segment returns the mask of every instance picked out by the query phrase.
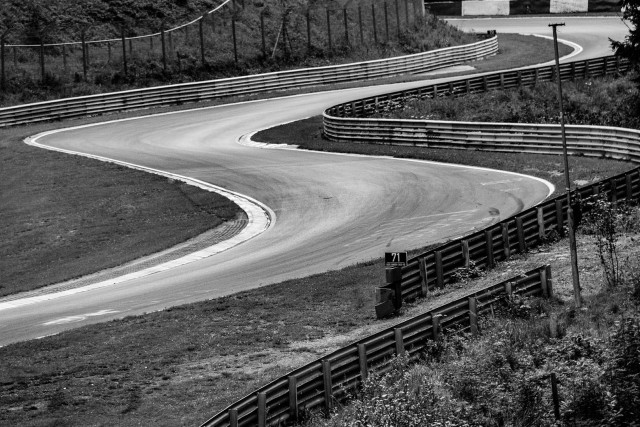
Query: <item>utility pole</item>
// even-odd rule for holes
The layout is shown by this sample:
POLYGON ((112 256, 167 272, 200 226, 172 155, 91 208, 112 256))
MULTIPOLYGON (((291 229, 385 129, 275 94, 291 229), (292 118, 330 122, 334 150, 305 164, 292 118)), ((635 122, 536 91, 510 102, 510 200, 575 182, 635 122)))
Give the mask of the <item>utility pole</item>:
POLYGON ((549 24, 553 29, 557 81, 561 123, 562 146, 563 150, 564 172, 566 186, 567 202, 568 231, 569 235, 571 263, 575 305, 579 309, 582 305, 581 293, 577 257, 577 248, 575 234, 571 193, 571 183, 569 173, 568 153, 567 146, 565 128, 565 119, 563 103, 559 59, 557 36, 557 27, 566 25, 562 23, 549 24))

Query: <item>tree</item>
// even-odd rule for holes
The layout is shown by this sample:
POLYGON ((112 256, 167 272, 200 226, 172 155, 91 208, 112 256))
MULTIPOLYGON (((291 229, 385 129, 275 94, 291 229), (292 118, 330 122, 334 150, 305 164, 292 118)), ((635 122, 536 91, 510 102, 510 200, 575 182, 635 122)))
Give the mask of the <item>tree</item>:
MULTIPOLYGON (((621 4, 623 11, 623 18, 629 29, 629 34, 625 37, 624 41, 618 41, 610 40, 616 55, 622 57, 629 59, 636 71, 640 71, 640 0, 621 0, 621 4)), ((640 80, 637 81, 640 85, 640 80)))

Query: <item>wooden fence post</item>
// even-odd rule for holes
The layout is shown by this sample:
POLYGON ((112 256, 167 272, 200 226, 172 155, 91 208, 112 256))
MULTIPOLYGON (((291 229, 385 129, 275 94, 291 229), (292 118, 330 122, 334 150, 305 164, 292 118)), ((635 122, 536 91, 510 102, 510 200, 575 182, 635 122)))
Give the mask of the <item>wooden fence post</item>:
POLYGON ((550 376, 552 392, 552 397, 554 409, 554 415, 557 420, 559 420, 561 416, 560 411, 559 400, 557 386, 557 381, 556 374, 551 372, 550 376))
POLYGON ((361 5, 358 5, 358 19, 359 23, 360 41, 363 46, 364 44, 364 33, 363 26, 362 13, 362 9, 361 5))
POLYGON ((166 71, 167 69, 166 48, 165 37, 164 22, 161 26, 161 32, 160 30, 161 36, 161 44, 162 56, 163 70, 166 71))
POLYGON ((266 393, 262 392, 257 393, 258 401, 258 427, 266 427, 266 417, 267 413, 266 404, 266 393))
POLYGON ((511 297, 513 294, 513 286, 512 282, 506 282, 504 286, 505 287, 505 291, 508 297, 511 297))
POLYGON ((205 20, 207 14, 203 14, 199 22, 199 36, 200 44, 201 62, 202 66, 206 65, 205 51, 204 32, 204 28, 203 28, 205 20))
POLYGON ((347 8, 343 8, 344 29, 345 31, 345 41, 347 46, 350 46, 349 34, 348 25, 348 15, 347 8))
POLYGON ((236 409, 230 409, 229 411, 230 427, 238 427, 238 410, 236 409))
POLYGON ((388 5, 386 1, 384 3, 384 7, 385 27, 386 41, 387 43, 390 41, 389 30, 388 11, 388 5))
POLYGON ((377 30, 376 17, 375 9, 375 5, 372 1, 372 25, 373 27, 374 41, 376 45, 378 42, 377 30))
MULTIPOLYGON (((311 19, 310 12, 308 9, 306 13, 307 31, 307 53, 310 54, 311 52, 312 47, 311 32, 311 19)), ((263 33, 263 38, 264 36, 264 31, 263 33)))
POLYGON ((463 264, 465 268, 469 268, 470 264, 470 259, 469 244, 468 240, 464 239, 466 240, 462 240, 461 244, 462 248, 463 264))
POLYGON ((444 285, 443 269, 442 252, 440 251, 436 251, 435 254, 435 261, 436 277, 436 281, 437 287, 442 288, 444 285))
MULTIPOLYGON (((107 42, 108 59, 108 63, 111 63, 112 55, 111 50, 111 42, 107 42)), ((63 46, 63 53, 64 51, 64 44, 63 46)))
POLYGON ((87 80, 87 68, 86 47, 86 42, 85 38, 86 34, 84 30, 81 33, 81 38, 82 56, 83 76, 85 83, 87 80))
POLYGON ((358 351, 359 362, 360 370, 362 381, 366 381, 366 380, 368 376, 368 368, 366 352, 366 345, 361 343, 357 345, 358 351))
POLYGON ((509 230, 508 223, 506 222, 501 225, 502 231, 503 251, 505 259, 508 259, 510 256, 510 247, 509 230))
POLYGON ((44 43, 42 35, 40 38, 40 48, 39 52, 40 60, 41 81, 44 82, 45 80, 45 73, 46 75, 45 69, 44 48, 44 43))
MULTIPOLYGON (((267 55, 266 50, 266 43, 265 26, 264 9, 260 14, 261 37, 261 38, 262 55, 265 59, 267 55)), ((309 20, 308 22, 309 16, 307 11, 307 24, 308 48, 308 52, 310 52, 310 35, 309 20)))
POLYGON ((408 28, 409 22, 409 8, 408 1, 410 0, 405 0, 405 23, 408 28))
POLYGON ((545 239, 546 235, 544 220, 544 212, 542 207, 538 207, 537 210, 537 216, 538 232, 538 236, 541 241, 545 239))
POLYGON ((333 406, 332 386, 331 369, 331 364, 329 360, 322 360, 323 379, 324 391, 325 405, 326 413, 329 414, 333 406))
POLYGON ((523 254, 526 250, 526 242, 524 232, 523 221, 522 217, 518 217, 516 219, 516 223, 518 240, 519 252, 523 254))
POLYGON ((332 53, 333 51, 331 28, 330 9, 327 8, 326 11, 327 31, 329 52, 332 53))
POLYGON ((394 328, 395 346, 396 350, 396 354, 397 356, 404 355, 405 351, 404 344, 403 333, 401 328, 394 328))
POLYGON ((237 38, 236 33, 236 24, 235 22, 236 18, 235 9, 232 15, 231 20, 231 21, 233 45, 234 57, 234 61, 237 65, 238 61, 237 38))
POLYGON ((5 91, 6 89, 6 85, 5 62, 5 35, 3 34, 0 38, 0 90, 5 91))
POLYGON ((432 322, 432 328, 434 340, 440 340, 442 336, 441 331, 441 319, 442 315, 438 314, 436 314, 432 312, 431 314, 432 322))
POLYGON ((288 376, 289 396, 289 413, 292 421, 297 421, 299 415, 298 406, 297 383, 297 378, 294 376, 288 376))
POLYGON ((401 33, 400 12, 399 7, 399 0, 395 0, 396 19, 397 29, 397 34, 398 38, 400 37, 401 33))
POLYGON ((123 70, 125 77, 128 73, 127 66, 126 49, 126 45, 125 32, 124 26, 121 26, 121 31, 122 51, 123 66, 123 70))
POLYGON ((469 312, 470 328, 471 332, 474 336, 478 334, 478 330, 477 309, 477 299, 474 297, 468 297, 468 308, 469 312))
POLYGON ((64 44, 63 43, 62 48, 63 67, 65 73, 65 75, 68 70, 67 55, 66 44, 64 44))
POLYGON ((549 298, 553 298, 553 282, 551 268, 548 264, 545 269, 545 277, 546 281, 547 297, 549 298))
POLYGON ((428 283, 427 270, 426 259, 427 258, 423 257, 418 259, 419 265, 421 281, 421 296, 425 298, 428 294, 428 283))
POLYGON ((627 173, 626 175, 625 173, 625 184, 626 196, 627 202, 630 202, 633 198, 633 188, 632 177, 631 173, 627 173))
POLYGON ((494 264, 493 247, 493 233, 491 229, 487 229, 489 230, 485 230, 485 242, 487 257, 487 268, 493 268, 494 264))

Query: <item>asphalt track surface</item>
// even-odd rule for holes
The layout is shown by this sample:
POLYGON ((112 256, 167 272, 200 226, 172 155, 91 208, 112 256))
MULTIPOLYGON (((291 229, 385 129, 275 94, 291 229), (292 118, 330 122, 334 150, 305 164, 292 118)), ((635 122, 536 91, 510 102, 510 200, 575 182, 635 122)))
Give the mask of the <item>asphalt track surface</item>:
MULTIPOLYGON (((221 296, 289 279, 341 268, 354 263, 380 257, 386 251, 413 249, 462 235, 512 215, 545 199, 550 191, 547 183, 533 177, 498 171, 417 161, 250 147, 238 143, 239 137, 270 126, 318 114, 331 105, 356 98, 421 85, 417 82, 317 93, 166 114, 69 130, 44 137, 39 142, 46 145, 114 159, 199 179, 254 198, 269 208, 272 223, 268 230, 246 242, 216 255, 162 272, 132 280, 62 296, 54 294, 36 301, 14 300, 13 305, 0 303, 0 345, 49 335, 80 326, 163 309, 168 307, 221 296)), ((579 44, 594 57, 608 53, 608 45, 581 30, 574 35, 568 24, 562 37, 579 44)), ((514 25, 521 32, 526 19, 515 24, 499 19, 474 21, 506 33, 507 25, 514 25)), ((625 28, 618 20, 594 21, 605 27, 604 34, 625 34, 625 28)), ((547 18, 524 31, 548 34, 547 18)), ((579 27, 595 25, 584 20, 579 27)))

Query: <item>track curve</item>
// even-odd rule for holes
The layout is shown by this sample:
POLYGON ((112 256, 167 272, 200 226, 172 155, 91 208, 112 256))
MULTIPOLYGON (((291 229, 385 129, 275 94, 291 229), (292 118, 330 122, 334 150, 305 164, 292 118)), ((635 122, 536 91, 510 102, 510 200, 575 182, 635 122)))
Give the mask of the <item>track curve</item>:
POLYGON ((457 236, 515 213, 544 199, 549 193, 549 186, 540 180, 516 174, 468 167, 375 157, 349 156, 289 150, 265 150, 237 144, 238 137, 266 127, 318 114, 331 105, 360 97, 423 85, 421 81, 402 84, 343 90, 221 106, 96 125, 53 134, 39 141, 46 145, 116 159, 195 178, 247 195, 269 206, 277 217, 276 225, 251 241, 206 259, 150 276, 93 290, 17 307, 5 306, 0 310, 0 345, 51 334, 86 324, 157 310, 171 306, 224 295, 288 279, 338 268, 360 261, 378 257, 386 250, 410 249, 457 236))

